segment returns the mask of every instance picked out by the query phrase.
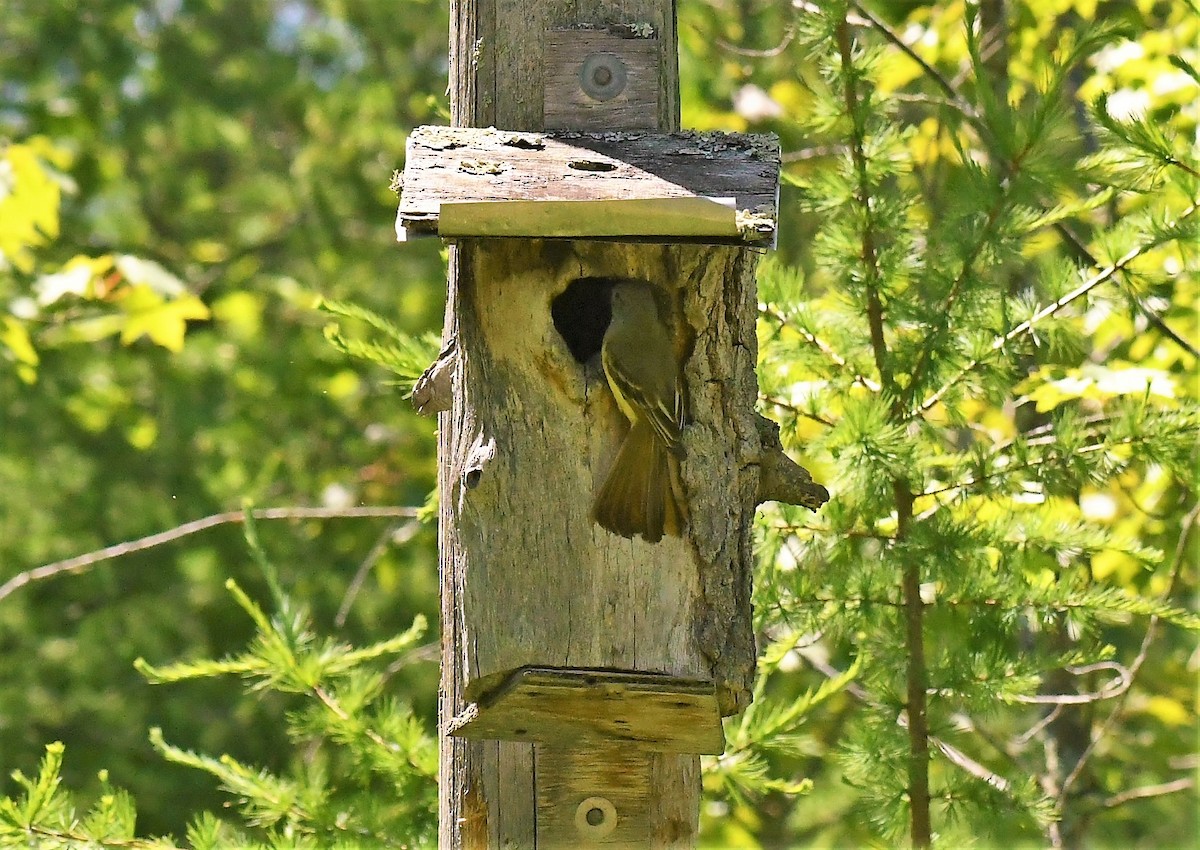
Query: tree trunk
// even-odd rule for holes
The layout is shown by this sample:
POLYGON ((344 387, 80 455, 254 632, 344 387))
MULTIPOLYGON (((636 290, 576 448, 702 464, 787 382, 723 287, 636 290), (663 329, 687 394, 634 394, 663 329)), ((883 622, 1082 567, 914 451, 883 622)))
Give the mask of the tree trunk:
MULTIPOLYGON (((722 715, 745 708, 750 699, 755 653, 750 613, 751 525, 760 490, 763 444, 757 415, 755 252, 744 248, 528 239, 465 239, 451 249, 444 343, 455 342, 451 409, 439 415, 439 531, 442 631, 440 848, 574 846, 548 830, 563 812, 538 809, 540 784, 570 766, 569 750, 520 742, 466 740, 444 734, 448 724, 512 670, 526 666, 628 670, 713 682, 722 715), (653 544, 614 536, 592 522, 589 508, 627 427, 609 391, 597 355, 608 306, 594 297, 601 281, 632 277, 653 283, 665 297, 683 367, 689 424, 684 430, 683 484, 691 511, 686 535, 653 544), (556 316, 551 306, 573 283, 583 295, 583 313, 556 316)), ((551 27, 650 23, 658 37, 658 129, 678 129, 678 91, 674 7, 671 1, 510 3, 460 0, 451 4, 451 86, 454 124, 532 131, 543 129, 542 34, 551 27)), ((694 847, 699 811, 699 761, 696 755, 646 751, 638 768, 627 768, 614 751, 613 771, 645 771, 645 833, 618 846, 694 847)))

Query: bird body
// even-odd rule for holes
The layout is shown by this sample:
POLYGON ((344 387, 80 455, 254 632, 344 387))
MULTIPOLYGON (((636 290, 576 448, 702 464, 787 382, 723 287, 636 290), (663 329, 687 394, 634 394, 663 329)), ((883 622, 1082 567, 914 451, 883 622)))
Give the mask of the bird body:
POLYGON ((629 431, 593 504, 594 521, 612 532, 630 538, 640 533, 648 542, 658 542, 664 534, 680 536, 687 512, 679 475, 679 461, 685 456, 681 441, 684 414, 679 369, 670 330, 660 316, 650 285, 627 280, 616 284, 612 291, 612 317, 602 343, 601 358, 608 384, 621 411, 630 422, 629 431))

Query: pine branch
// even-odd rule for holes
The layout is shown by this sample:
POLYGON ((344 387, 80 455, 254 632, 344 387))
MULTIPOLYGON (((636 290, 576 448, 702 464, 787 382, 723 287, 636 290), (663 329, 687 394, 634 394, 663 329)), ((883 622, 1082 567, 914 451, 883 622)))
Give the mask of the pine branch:
POLYGON ((43 840, 36 843, 23 843, 19 846, 34 847, 44 850, 57 847, 66 848, 124 848, 128 850, 184 850, 172 843, 161 839, 140 839, 136 838, 124 839, 89 835, 77 830, 58 830, 36 825, 27 827, 27 833, 43 840))
POLYGON ((841 72, 847 113, 851 120, 852 128, 850 141, 851 155, 857 178, 857 203, 863 214, 863 227, 861 241, 861 257, 864 267, 864 283, 867 301, 867 316, 873 355, 884 388, 894 396, 894 387, 886 355, 887 349, 883 326, 883 310, 879 292, 880 272, 875 239, 874 218, 871 211, 871 191, 864 145, 865 128, 862 119, 858 93, 855 84, 855 73, 849 24, 844 17, 837 27, 838 48, 841 61, 841 72))
MULTIPOLYGON (((914 848, 928 847, 932 840, 929 774, 930 751, 927 698, 928 679, 924 645, 924 605, 920 593, 921 575, 920 564, 910 558, 904 565, 902 579, 907 657, 907 708, 909 747, 907 765, 910 836, 914 848)), ((857 89, 850 26, 843 10, 836 32, 846 110, 851 120, 851 156, 858 182, 856 201, 862 213, 861 258, 863 264, 868 326, 872 350, 883 391, 890 399, 892 419, 899 419, 902 409, 887 355, 888 350, 884 330, 884 314, 880 293, 881 280, 867 159, 864 147, 865 128, 857 89)), ((913 496, 905 482, 893 477, 892 488, 896 506, 897 539, 905 540, 913 513, 913 496)))
MULTIPOLYGON (((839 369, 847 369, 849 364, 833 347, 806 329, 793 323, 786 317, 773 309, 768 305, 764 305, 759 308, 760 315, 767 317, 781 326, 789 327, 828 358, 831 363, 839 369)), ((853 381, 875 392, 879 392, 881 388, 879 384, 873 380, 855 372, 852 377, 853 381)))
POLYGON ((899 34, 885 22, 860 3, 854 2, 850 6, 861 14, 865 20, 889 42, 897 48, 921 68, 923 74, 937 85, 945 94, 951 104, 982 134, 988 134, 989 130, 971 104, 958 92, 953 83, 932 66, 901 38, 899 34))
MULTIPOLYGON (((944 92, 947 99, 946 103, 956 109, 978 133, 991 155, 1005 170, 1007 179, 1011 180, 1017 170, 1015 164, 999 154, 1001 149, 995 135, 972 105, 958 90, 955 84, 927 62, 886 23, 858 2, 850 4, 882 37, 897 48, 921 68, 922 74, 944 92)), ((1140 298, 1131 297, 1132 302, 1154 327, 1191 355, 1200 358, 1200 350, 1176 332, 1140 298)), ((1053 227, 1064 243, 1079 262, 1093 268, 1101 264, 1074 232, 1062 222, 1054 222, 1053 227)), ((1172 156, 1167 163, 1197 177, 1196 169, 1172 156)), ((909 386, 916 386, 915 379, 909 386)))
MULTIPOLYGON (((156 547, 219 525, 244 522, 248 511, 224 512, 188 522, 167 530, 24 571, 14 576, 0 586, 0 600, 28 584, 66 573, 78 574, 101 562, 156 547)), ((256 520, 361 518, 372 517, 416 517, 420 509, 401 506, 372 506, 354 508, 283 507, 249 510, 249 515, 256 520)))
MULTIPOLYGON (((1035 313, 1029 318, 995 339, 987 352, 964 366, 943 386, 927 398, 914 410, 910 411, 910 417, 923 414, 935 405, 960 381, 1012 341, 1030 332, 1038 322, 1054 314, 1098 286, 1110 280, 1140 256, 1158 245, 1158 240, 1153 240, 1133 248, 1111 265, 1091 277, 1078 287, 1035 313)), ((1170 226, 1177 225, 1189 217, 1196 211, 1198 203, 1191 203, 1170 226)))
POLYGON ((392 758, 398 753, 404 752, 406 763, 420 773, 426 773, 425 768, 396 742, 388 740, 360 719, 351 715, 328 689, 318 685, 311 689, 311 694, 333 714, 341 722, 354 726, 356 731, 367 738, 373 745, 379 749, 385 758, 392 758))
MULTIPOLYGON (((951 762, 972 776, 1003 792, 1009 791, 1012 787, 1009 781, 957 748, 937 737, 930 737, 930 743, 940 751, 951 762)), ((843 687, 845 691, 866 704, 878 710, 885 710, 886 706, 871 697, 870 693, 859 684, 852 682, 843 687)), ((846 675, 844 673, 813 654, 806 652, 805 657, 811 665, 829 679, 834 680, 846 675)), ((896 717, 897 724, 907 729, 909 725, 907 712, 896 717)))
MULTIPOLYGON (((931 498, 951 491, 968 490, 986 481, 1002 477, 1008 477, 1054 463, 1062 463, 1062 456, 1042 456, 1017 464, 1013 464, 979 476, 918 493, 915 498, 931 498)), ((1072 451, 1073 456, 1080 456, 1108 450, 1118 446, 1127 446, 1134 447, 1160 441, 1164 435, 1160 433, 1152 435, 1138 435, 1075 447, 1072 451)), ((1052 434, 1023 442, 1025 446, 1047 446, 1056 445, 1058 441, 1052 434)), ((988 456, 989 461, 1003 456, 1002 449, 1012 445, 1013 441, 1010 441, 988 456)), ((1177 437, 1194 434, 1194 428, 1186 427, 1176 433, 1177 437)), ((1107 421, 1108 417, 1096 417, 1099 422, 1107 421)))
MULTIPOLYGON (((972 606, 1001 610, 1026 609, 1050 612, 1115 612, 1147 616, 1155 620, 1169 622, 1194 631, 1200 631, 1200 617, 1160 602, 1126 594, 1120 590, 1109 588, 1104 590, 1069 594, 1065 597, 1051 591, 1041 596, 995 595, 991 596, 939 598, 927 603, 925 607, 950 610, 972 606)), ((789 597, 785 605, 793 607, 822 607, 833 605, 858 607, 866 605, 902 609, 906 603, 894 599, 857 595, 789 597)), ((777 604, 778 610, 786 616, 787 609, 781 599, 777 604)), ((1037 697, 1019 701, 1038 702, 1037 697)), ((1048 701, 1057 704, 1057 697, 1048 701)), ((1112 698, 1113 694, 1103 698, 1112 698)))
MULTIPOLYGON (((1121 695, 1099 728, 1095 730, 1088 744, 1058 789, 1059 806, 1064 805, 1066 796, 1092 757, 1098 745, 1112 730, 1123 713, 1132 685, 1148 657, 1150 648, 1155 638, 1160 617, 1152 616, 1149 622, 1138 653, 1134 660, 1129 666, 1130 687, 1121 695)), ((1186 516, 1183 521, 1170 569, 1168 586, 1161 597, 1165 602, 1177 591, 1186 560, 1187 544, 1191 532, 1200 516, 1200 503, 1197 503, 1186 516)))

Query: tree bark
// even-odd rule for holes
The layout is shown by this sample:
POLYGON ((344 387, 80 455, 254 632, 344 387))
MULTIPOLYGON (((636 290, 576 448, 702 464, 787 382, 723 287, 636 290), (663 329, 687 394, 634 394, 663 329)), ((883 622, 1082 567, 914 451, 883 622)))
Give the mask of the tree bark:
MULTIPOLYGON (((759 499, 763 450, 757 417, 755 252, 744 248, 529 239, 466 239, 451 249, 444 343, 452 347, 450 409, 439 414, 439 538, 442 605, 442 676, 438 717, 442 729, 508 671, 526 665, 632 670, 708 680, 715 684, 722 715, 748 705, 756 656, 750 614, 753 512, 759 499), (551 311, 554 299, 576 280, 634 278, 651 282, 665 295, 683 366, 689 418, 682 475, 691 511, 686 536, 654 544, 613 536, 590 521, 589 508, 627 427, 608 390, 597 356, 575 357, 551 311)), ((504 0, 451 0, 451 104, 454 125, 542 130, 541 37, 547 28, 644 22, 654 26, 660 52, 658 118, 662 132, 678 128, 678 89, 674 5, 670 0, 515 2, 504 0)), ((532 847, 550 844, 536 818, 539 745, 441 736, 440 848, 532 847)), ((648 785, 645 847, 694 847, 699 812, 699 759, 693 755, 646 753, 648 785)))

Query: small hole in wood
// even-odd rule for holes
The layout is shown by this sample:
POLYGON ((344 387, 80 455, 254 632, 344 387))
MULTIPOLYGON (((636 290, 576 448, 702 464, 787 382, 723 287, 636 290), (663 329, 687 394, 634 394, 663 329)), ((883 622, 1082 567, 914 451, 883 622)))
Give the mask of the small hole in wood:
POLYGON ((581 278, 571 282, 551 303, 551 312, 554 325, 576 361, 584 364, 599 353, 605 332, 611 319, 611 292, 614 281, 606 278, 581 278))
POLYGON ((601 796, 594 796, 581 800, 574 813, 574 823, 577 833, 590 844, 611 835, 617 828, 619 818, 617 810, 610 800, 601 796))
POLYGON ((610 172, 616 170, 616 165, 612 163, 593 160, 572 160, 568 162, 568 167, 574 170, 592 172, 610 172))
POLYGON ((465 472, 463 479, 464 486, 468 489, 473 489, 479 484, 482 475, 482 471, 476 467, 465 472))

